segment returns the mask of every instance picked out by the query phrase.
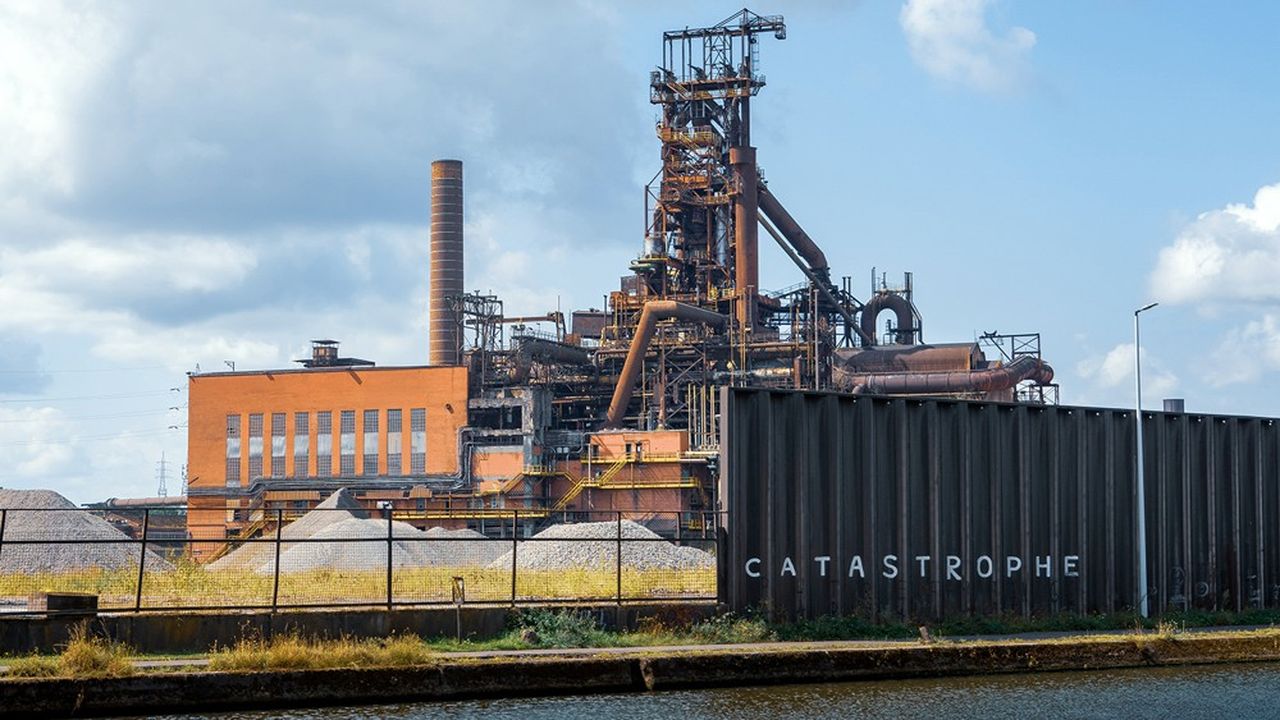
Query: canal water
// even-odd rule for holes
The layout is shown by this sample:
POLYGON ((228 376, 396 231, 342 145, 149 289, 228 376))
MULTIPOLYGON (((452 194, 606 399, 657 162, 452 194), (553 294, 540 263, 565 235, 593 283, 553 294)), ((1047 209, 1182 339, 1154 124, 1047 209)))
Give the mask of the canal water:
POLYGON ((1094 718, 1255 718, 1280 717, 1280 664, 1030 674, 918 680, 821 684, 629 694, 415 704, 178 716, 184 720, 204 718, 223 720, 262 720, 280 718, 295 720, 413 720, 443 718, 454 720, 596 720, 639 717, 721 720, 744 718, 993 718, 1016 717, 1094 718))

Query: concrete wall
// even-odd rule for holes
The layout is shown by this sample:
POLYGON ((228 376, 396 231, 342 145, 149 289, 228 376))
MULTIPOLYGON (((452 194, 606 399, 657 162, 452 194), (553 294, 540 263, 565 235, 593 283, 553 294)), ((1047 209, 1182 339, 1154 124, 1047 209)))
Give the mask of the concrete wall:
MULTIPOLYGON (((424 638, 456 636, 458 616, 453 608, 440 607, 385 610, 351 610, 283 612, 237 612, 172 614, 150 613, 106 615, 90 617, 65 616, 35 617, 0 616, 0 647, 5 654, 51 653, 67 642, 72 627, 87 622, 92 631, 124 643, 143 654, 182 654, 206 652, 216 645, 226 647, 242 637, 267 637, 280 632, 297 632, 308 637, 382 638, 394 634, 414 634, 424 638)), ((604 627, 634 630, 644 618, 657 618, 671 626, 685 625, 711 616, 714 606, 708 603, 682 603, 678 604, 572 606, 576 610, 592 613, 604 627)), ((516 608, 464 606, 460 612, 463 637, 486 639, 502 634, 521 610, 516 608)), ((542 609, 558 610, 550 605, 542 609)))

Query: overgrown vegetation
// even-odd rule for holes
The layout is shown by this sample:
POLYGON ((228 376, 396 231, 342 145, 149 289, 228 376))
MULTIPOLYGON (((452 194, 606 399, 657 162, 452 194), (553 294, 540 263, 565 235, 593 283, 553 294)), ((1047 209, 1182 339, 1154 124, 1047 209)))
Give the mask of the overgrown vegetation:
POLYGON ((401 667, 430 664, 436 657, 436 653, 415 635, 398 635, 383 639, 358 640, 347 638, 331 640, 304 637, 293 632, 266 639, 256 636, 243 638, 230 648, 216 649, 210 654, 210 670, 246 671, 253 670, 346 668, 368 667, 401 667))
MULTIPOLYGON (((178 606, 214 606, 261 605, 272 602, 274 576, 243 569, 214 570, 186 559, 178 559, 172 570, 144 573, 142 607, 163 609, 178 606)), ((512 598, 511 568, 459 567, 394 568, 392 587, 397 602, 450 602, 453 577, 464 577, 467 602, 506 602, 512 598)), ((114 570, 91 568, 66 573, 0 574, 0 598, 22 601, 35 592, 72 592, 98 595, 101 609, 133 607, 137 593, 137 567, 114 570)), ((386 569, 370 570, 320 570, 281 574, 278 601, 281 605, 366 602, 383 604, 386 599, 386 569)), ((610 600, 618 595, 618 576, 615 569, 537 570, 519 568, 515 592, 520 600, 610 600)), ((624 567, 621 578, 623 598, 711 598, 717 593, 714 567, 682 570, 638 570, 624 567)))
POLYGON ((9 677, 121 677, 134 674, 136 670, 132 662, 132 652, 127 646, 92 634, 86 622, 72 627, 68 642, 57 656, 41 656, 35 655, 13 659, 7 663, 9 677))
MULTIPOLYGON (((514 614, 506 631, 496 638, 481 640, 432 639, 427 642, 414 635, 398 635, 383 639, 321 639, 293 633, 266 638, 253 634, 209 654, 209 669, 234 671, 417 666, 441 661, 441 652, 557 648, 626 647, 753 643, 775 641, 898 640, 919 638, 919 624, 899 622, 874 623, 859 617, 829 617, 788 624, 769 624, 757 615, 725 613, 702 619, 694 606, 676 606, 641 621, 635 630, 621 632, 606 628, 602 611, 585 609, 530 609, 514 614)), ((1252 611, 1240 614, 1200 611, 1167 615, 1157 620, 1144 620, 1127 613, 1087 616, 960 618, 928 625, 931 637, 952 639, 982 635, 1013 635, 1030 632, 1092 632, 1110 630, 1150 630, 1150 638, 1171 639, 1188 627, 1280 624, 1280 611, 1252 611)), ((27 656, 0 660, 8 669, 7 677, 111 677, 135 674, 134 655, 128 647, 91 634, 87 622, 75 627, 68 643, 55 656, 27 656)), ((1061 640, 1070 643, 1085 639, 1078 635, 1061 640)))

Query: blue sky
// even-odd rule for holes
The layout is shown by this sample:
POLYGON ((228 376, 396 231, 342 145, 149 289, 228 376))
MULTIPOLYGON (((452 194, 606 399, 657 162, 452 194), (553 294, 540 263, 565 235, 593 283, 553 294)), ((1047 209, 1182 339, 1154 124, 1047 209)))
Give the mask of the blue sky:
MULTIPOLYGON (((429 161, 456 156, 467 162, 468 287, 498 291, 513 314, 600 304, 641 244, 641 185, 658 169, 646 75, 659 58, 662 29, 714 23, 737 8, 715 4, 562 2, 395 3, 6 3, 0 14, 0 440, 0 486, 54 488, 78 501, 153 493, 159 454, 182 463, 186 370, 280 367, 303 355, 310 337, 337 336, 349 352, 387 365, 424 360, 429 161)), ((786 16, 789 38, 762 40, 761 68, 770 82, 753 107, 754 137, 770 185, 862 294, 873 266, 895 277, 913 270, 928 341, 966 340, 983 331, 1040 332, 1068 403, 1126 405, 1132 398, 1131 309, 1153 298, 1163 304, 1143 318, 1146 397, 1185 396, 1189 410, 1280 415, 1280 187, 1279 7, 1273 3, 1034 3, 1023 0, 913 0, 907 2, 792 2, 752 9, 786 16)), ((762 263, 763 285, 781 288, 800 279, 770 247, 762 263)))

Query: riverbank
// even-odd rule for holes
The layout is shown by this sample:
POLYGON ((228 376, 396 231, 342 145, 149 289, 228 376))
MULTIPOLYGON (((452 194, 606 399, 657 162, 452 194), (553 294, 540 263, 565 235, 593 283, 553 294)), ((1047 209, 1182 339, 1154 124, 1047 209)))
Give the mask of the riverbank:
POLYGON ((769 643, 744 646, 659 647, 565 654, 542 651, 517 651, 485 657, 459 657, 443 654, 413 666, 287 670, 171 672, 100 678, 7 679, 0 682, 0 715, 16 718, 44 718, 422 701, 470 698, 654 691, 675 689, 1035 672, 1254 662, 1280 662, 1280 630, 1076 636, 1043 640, 846 643, 769 643))

